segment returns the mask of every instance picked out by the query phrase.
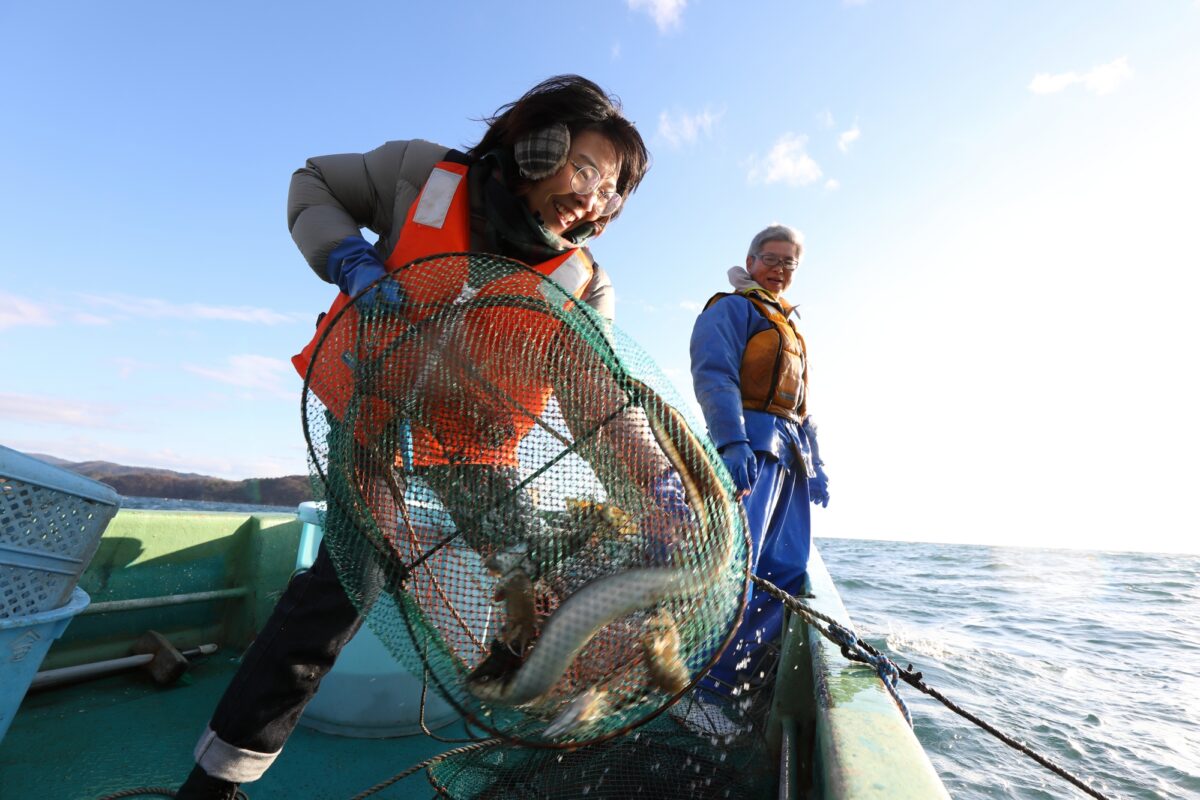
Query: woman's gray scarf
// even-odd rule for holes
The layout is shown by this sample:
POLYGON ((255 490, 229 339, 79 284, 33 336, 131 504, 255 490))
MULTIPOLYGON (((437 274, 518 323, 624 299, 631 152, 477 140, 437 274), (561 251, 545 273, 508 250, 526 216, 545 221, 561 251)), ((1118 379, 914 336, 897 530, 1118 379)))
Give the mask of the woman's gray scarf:
POLYGON ((547 230, 540 219, 529 210, 524 200, 513 193, 509 186, 515 185, 519 179, 516 164, 511 155, 502 150, 494 150, 472 165, 469 172, 469 187, 473 215, 482 220, 484 234, 489 242, 495 245, 498 252, 530 264, 542 263, 560 254, 566 249, 581 246, 598 230, 592 223, 584 223, 567 232, 567 237, 559 236, 547 230))

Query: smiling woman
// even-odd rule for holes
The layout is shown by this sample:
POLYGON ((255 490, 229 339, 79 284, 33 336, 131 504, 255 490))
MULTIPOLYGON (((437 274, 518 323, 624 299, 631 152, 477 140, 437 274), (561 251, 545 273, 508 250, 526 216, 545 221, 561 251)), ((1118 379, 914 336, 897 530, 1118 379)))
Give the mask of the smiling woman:
POLYGON ((575 137, 565 163, 556 172, 538 181, 521 186, 516 193, 525 200, 529 209, 540 219, 547 230, 560 235, 582 223, 595 223, 603 217, 610 216, 618 210, 623 198, 615 189, 621 162, 611 141, 595 130, 585 130, 575 137))
MULTIPOLYGON (((292 361, 320 406, 319 418, 328 428, 323 447, 344 427, 354 430, 351 406, 335 391, 362 376, 335 346, 321 347, 336 320, 367 307, 387 318, 390 331, 425 324, 437 302, 468 299, 477 271, 434 263, 433 254, 472 252, 519 260, 570 296, 570 305, 588 306, 607 323, 614 317, 612 284, 584 245, 623 209, 622 198, 634 192, 650 161, 641 136, 608 94, 583 77, 569 75, 550 78, 498 110, 480 144, 464 153, 421 140, 391 141, 368 153, 314 157, 292 176, 287 217, 293 238, 315 274, 342 290, 311 341, 292 361), (363 227, 379 236, 373 244, 362 237, 363 227)), ((296 576, 248 653, 195 750, 197 765, 177 795, 180 799, 233 798, 238 783, 258 779, 280 753, 301 712, 368 610, 362 597, 350 600, 338 574, 356 568, 334 560, 324 540, 310 569, 296 576)), ((533 423, 512 412, 482 433, 471 425, 484 403, 468 397, 449 414, 422 379, 404 383, 407 391, 439 409, 425 427, 412 426, 411 435, 435 453, 422 475, 457 524, 471 531, 477 510, 494 505, 494 497, 525 497, 515 450, 533 423)), ((619 453, 631 462, 632 491, 655 503, 683 495, 680 477, 648 435, 594 443, 588 457, 619 453)), ((580 418, 575 393, 531 379, 507 387, 529 417, 537 417, 553 392, 570 428, 580 418)), ((513 338, 532 336, 528 315, 491 308, 490 329, 510 331, 513 338)), ((395 498, 373 494, 369 514, 384 529, 396 531, 395 498)), ((372 461, 353 474, 365 486, 395 479, 391 468, 372 461)), ((358 519, 330 494, 328 513, 358 519)), ((505 530, 510 533, 535 522, 520 514, 505 530)), ((493 545, 483 541, 478 555, 491 556, 493 545)), ((349 531, 365 541, 369 531, 365 527, 349 531)), ((430 351, 462 343, 453 337, 430 351)), ((375 446, 378 431, 364 433, 375 446)), ((626 417, 614 414, 614 428, 626 417)))

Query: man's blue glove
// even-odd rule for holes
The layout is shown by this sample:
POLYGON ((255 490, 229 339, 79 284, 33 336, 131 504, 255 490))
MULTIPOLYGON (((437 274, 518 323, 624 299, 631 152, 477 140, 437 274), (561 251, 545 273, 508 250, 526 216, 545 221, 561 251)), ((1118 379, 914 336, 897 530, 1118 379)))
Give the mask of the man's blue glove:
POLYGON ((650 495, 655 501, 659 509, 666 513, 671 519, 683 523, 690 523, 693 519, 693 514, 687 503, 685 492, 680 476, 676 471, 672 469, 655 478, 652 482, 650 488, 650 495))
POLYGON ((828 478, 822 468, 823 464, 820 456, 817 438, 817 430, 814 418, 810 415, 805 418, 802 426, 802 430, 808 441, 815 476, 808 479, 809 496, 812 502, 826 508, 829 502, 828 483, 828 478))
POLYGON ((687 503, 685 491, 679 474, 673 469, 654 478, 648 488, 648 493, 654 505, 643 521, 643 531, 646 538, 645 550, 648 563, 663 564, 670 562, 672 552, 686 540, 686 536, 680 536, 680 529, 695 525, 697 518, 687 503))
POLYGON ((808 478, 808 489, 810 498, 813 504, 818 504, 823 507, 827 507, 829 500, 828 484, 829 480, 820 463, 814 464, 815 477, 808 478))
POLYGON ((371 305, 378 303, 399 307, 404 304, 403 291, 394 280, 377 281, 389 273, 376 250, 360 236, 349 236, 340 242, 330 254, 326 268, 327 277, 336 284, 342 292, 354 298, 371 286, 370 295, 362 298, 359 302, 371 305))
POLYGON ((733 479, 739 498, 749 493, 757 477, 757 460, 754 452, 747 442, 733 442, 721 448, 720 453, 725 465, 733 479))

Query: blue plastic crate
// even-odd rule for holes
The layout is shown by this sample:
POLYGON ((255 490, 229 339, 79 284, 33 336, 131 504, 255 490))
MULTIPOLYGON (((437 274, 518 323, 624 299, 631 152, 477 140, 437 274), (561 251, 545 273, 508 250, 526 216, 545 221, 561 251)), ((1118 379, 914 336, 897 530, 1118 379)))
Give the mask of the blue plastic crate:
POLYGON ((59 609, 69 601, 80 575, 90 562, 99 546, 101 535, 119 508, 119 496, 111 487, 0 445, 0 620, 59 609))
POLYGON ((25 695, 52 643, 61 636, 71 620, 89 604, 90 596, 76 586, 69 602, 60 608, 16 617, 0 618, 0 741, 2 741, 25 695))

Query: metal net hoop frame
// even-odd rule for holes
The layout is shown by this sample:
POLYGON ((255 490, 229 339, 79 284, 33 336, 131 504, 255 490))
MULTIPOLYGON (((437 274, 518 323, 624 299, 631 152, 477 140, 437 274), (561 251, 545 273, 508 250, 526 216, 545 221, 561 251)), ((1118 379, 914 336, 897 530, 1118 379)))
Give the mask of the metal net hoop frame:
MULTIPOLYGON (((425 621, 417 631, 416 620, 425 617, 424 603, 407 587, 414 570, 463 533, 459 529, 419 553, 405 504, 398 504, 409 534, 408 548, 415 556, 406 562, 399 547, 378 536, 364 534, 384 563, 394 567, 383 572, 387 583, 380 588, 394 599, 412 646, 421 662, 426 682, 431 681, 444 699, 472 725, 517 746, 553 750, 569 750, 613 740, 658 717, 677 701, 692 691, 733 641, 748 600, 747 579, 743 576, 732 623, 702 666, 694 671, 686 687, 663 700, 656 708, 617 727, 586 738, 557 741, 523 735, 493 723, 469 704, 461 701, 453 685, 433 661, 435 651, 448 646, 436 632, 436 627, 425 621)), ((560 453, 522 479, 508 494, 512 497, 563 458, 571 454, 621 412, 655 403, 674 411, 654 389, 628 372, 605 330, 603 320, 583 303, 563 305, 540 301, 522 294, 494 294, 462 304, 443 301, 415 304, 433 311, 415 322, 388 343, 389 350, 405 344, 425 326, 436 325, 469 310, 483 308, 511 308, 544 314, 588 343, 625 399, 622 405, 573 442, 561 440, 565 447, 560 453)), ((310 464, 324 491, 330 492, 330 478, 310 423, 308 412, 319 355, 359 300, 382 283, 421 265, 451 259, 486 259, 554 287, 563 298, 574 298, 546 275, 521 262, 490 254, 440 253, 414 260, 378 279, 325 320, 323 333, 316 341, 314 355, 306 371, 301 397, 301 417, 310 464)), ((380 529, 365 499, 359 493, 349 511, 358 530, 367 532, 380 529)), ((752 547, 742 505, 734 502, 743 555, 748 559, 752 547)), ((442 604, 453 614, 458 614, 453 601, 438 587, 442 604)), ((355 321, 360 340, 367 322, 361 314, 355 321)), ((541 428, 554 432, 550 425, 534 415, 530 415, 541 428)), ((711 450, 711 444, 698 439, 699 449, 711 450)), ((697 438, 684 423, 683 435, 697 438)), ((464 631, 470 633, 470 626, 459 618, 464 631)), ((494 505, 499 506, 507 499, 501 496, 494 505)))

